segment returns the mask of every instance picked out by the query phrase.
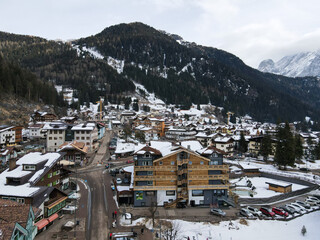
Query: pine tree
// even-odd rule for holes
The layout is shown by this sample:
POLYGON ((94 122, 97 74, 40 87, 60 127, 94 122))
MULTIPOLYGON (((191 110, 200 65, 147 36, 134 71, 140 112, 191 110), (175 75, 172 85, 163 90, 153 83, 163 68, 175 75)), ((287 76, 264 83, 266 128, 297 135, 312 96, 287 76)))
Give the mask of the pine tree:
POLYGON ((297 135, 299 134, 295 135, 295 158, 299 160, 301 160, 301 159, 303 155, 303 149, 301 139, 299 135, 297 135))
POLYGON ((261 142, 261 145, 260 152, 264 159, 264 161, 267 161, 268 156, 271 154, 272 154, 272 143, 271 136, 267 134, 263 137, 263 138, 261 142))
POLYGON ((243 132, 241 132, 239 143, 239 150, 240 152, 245 153, 247 150, 248 145, 245 139, 243 132))
POLYGON ((316 160, 320 159, 320 140, 319 142, 314 148, 312 151, 312 154, 315 160, 316 158, 316 160))
POLYGON ((275 161, 278 165, 279 167, 283 165, 285 169, 287 165, 293 166, 295 161, 295 143, 294 138, 290 130, 289 124, 290 123, 286 122, 285 127, 278 126, 277 141, 275 157, 275 161))
POLYGON ((302 229, 301 230, 301 234, 304 236, 305 235, 307 231, 305 226, 303 225, 302 229))

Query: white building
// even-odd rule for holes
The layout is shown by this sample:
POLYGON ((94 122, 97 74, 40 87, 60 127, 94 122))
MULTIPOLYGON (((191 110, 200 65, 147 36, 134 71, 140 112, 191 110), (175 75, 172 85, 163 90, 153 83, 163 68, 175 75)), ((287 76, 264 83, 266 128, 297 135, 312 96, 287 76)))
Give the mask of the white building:
POLYGON ((15 143, 15 131, 13 126, 0 126, 0 145, 13 144, 15 143))
POLYGON ((46 138, 46 134, 47 130, 42 129, 44 128, 44 124, 33 124, 28 127, 29 131, 29 138, 32 139, 42 138, 46 138))
POLYGON ((47 130, 47 135, 46 139, 47 147, 47 151, 52 151, 54 152, 58 150, 60 145, 61 145, 65 142, 65 138, 67 126, 65 123, 59 122, 53 122, 44 126, 44 129, 47 130))
POLYGON ((96 149, 98 145, 98 130, 95 123, 81 123, 83 124, 79 124, 71 128, 73 129, 70 130, 74 131, 74 140, 76 140, 78 142, 84 142, 87 147, 88 147, 90 151, 92 151, 96 149))

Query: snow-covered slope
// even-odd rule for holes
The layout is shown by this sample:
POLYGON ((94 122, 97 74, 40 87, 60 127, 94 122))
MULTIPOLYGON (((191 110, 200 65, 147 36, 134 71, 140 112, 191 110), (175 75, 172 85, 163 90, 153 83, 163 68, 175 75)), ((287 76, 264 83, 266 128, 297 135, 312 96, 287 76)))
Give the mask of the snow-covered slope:
POLYGON ((320 50, 312 52, 304 52, 293 55, 283 57, 282 59, 275 63, 272 59, 265 60, 261 62, 258 68, 260 71, 273 73, 282 75, 290 77, 294 77, 315 76, 320 77, 320 50))

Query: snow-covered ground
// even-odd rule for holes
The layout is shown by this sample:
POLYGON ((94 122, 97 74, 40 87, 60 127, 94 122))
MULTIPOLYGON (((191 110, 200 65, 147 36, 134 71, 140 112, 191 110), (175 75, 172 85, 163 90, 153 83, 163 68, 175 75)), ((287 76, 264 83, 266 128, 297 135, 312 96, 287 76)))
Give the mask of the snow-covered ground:
MULTIPOLYGON (((205 222, 190 222, 179 220, 172 220, 173 226, 176 226, 178 230, 177 240, 184 240, 189 237, 192 240, 205 240, 209 239, 214 240, 264 240, 279 239, 302 240, 302 239, 315 240, 319 239, 319 231, 320 211, 316 211, 288 221, 264 220, 247 220, 247 225, 240 224, 240 220, 230 221, 223 221, 218 224, 213 224, 205 222), (304 237, 301 233, 301 230, 304 225, 307 231, 304 237)), ((144 225, 149 228, 151 228, 151 220, 146 223, 144 218, 140 218, 140 219, 133 221, 132 225, 144 225)))
POLYGON ((308 187, 306 186, 297 184, 278 180, 262 177, 257 177, 247 178, 245 177, 240 180, 241 179, 234 179, 229 182, 234 183, 239 187, 236 187, 236 193, 240 193, 239 196, 241 198, 246 198, 250 197, 247 191, 242 192, 245 194, 241 194, 242 191, 239 191, 239 189, 246 190, 250 190, 250 188, 246 187, 246 183, 247 179, 249 179, 254 187, 256 187, 256 188, 253 192, 253 198, 266 198, 271 197, 276 195, 280 195, 283 193, 276 192, 268 189, 269 185, 266 182, 284 185, 292 184, 292 191, 294 191, 308 187))

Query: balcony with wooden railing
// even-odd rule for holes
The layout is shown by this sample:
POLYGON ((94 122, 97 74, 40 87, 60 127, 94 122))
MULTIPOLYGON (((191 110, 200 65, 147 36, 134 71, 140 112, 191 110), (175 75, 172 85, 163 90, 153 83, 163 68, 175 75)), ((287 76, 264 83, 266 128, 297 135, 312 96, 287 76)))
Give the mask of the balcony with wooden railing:
POLYGON ((175 175, 141 175, 139 176, 140 175, 134 177, 135 182, 136 181, 144 181, 161 180, 177 180, 177 176, 175 175))
POLYGON ((188 180, 229 180, 229 175, 227 174, 218 174, 216 175, 190 175, 188 176, 188 180))
POLYGON ((154 190, 176 190, 176 186, 134 186, 134 191, 147 191, 151 190, 149 191, 154 190))
POLYGON ((227 171, 229 170, 229 166, 227 165, 189 165, 188 168, 190 170, 220 170, 227 171))
POLYGON ((210 189, 228 189, 230 184, 225 184, 221 185, 188 185, 188 189, 191 190, 195 190, 210 189))
POLYGON ((134 166, 134 171, 153 171, 153 166, 134 166))

